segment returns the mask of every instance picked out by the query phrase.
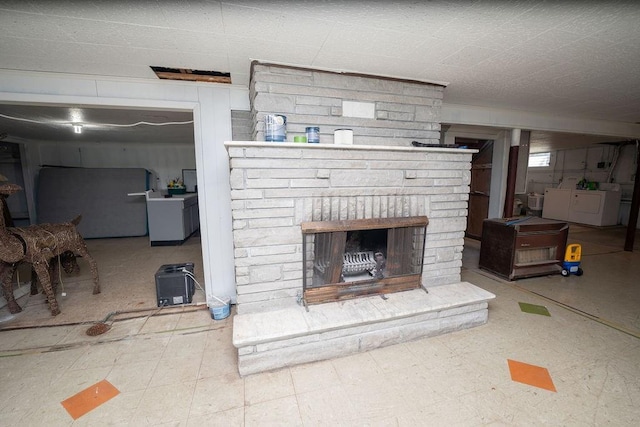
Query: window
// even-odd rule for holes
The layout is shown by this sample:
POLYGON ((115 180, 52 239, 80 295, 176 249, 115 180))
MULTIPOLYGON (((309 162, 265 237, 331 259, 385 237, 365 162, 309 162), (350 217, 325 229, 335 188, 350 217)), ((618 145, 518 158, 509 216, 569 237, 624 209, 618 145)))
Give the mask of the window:
POLYGON ((528 166, 531 167, 548 167, 550 164, 550 152, 545 152, 541 153, 533 153, 529 155, 528 166))

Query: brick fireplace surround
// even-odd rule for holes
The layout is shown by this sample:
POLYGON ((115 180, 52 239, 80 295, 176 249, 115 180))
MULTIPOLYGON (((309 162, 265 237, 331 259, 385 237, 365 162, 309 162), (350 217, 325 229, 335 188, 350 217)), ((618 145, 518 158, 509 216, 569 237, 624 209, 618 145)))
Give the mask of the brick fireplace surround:
POLYGON ((237 292, 237 313, 234 319, 233 342, 238 349, 239 371, 243 375, 350 354, 392 344, 485 324, 488 316, 488 301, 496 296, 460 279, 469 187, 472 150, 445 148, 417 148, 413 147, 255 142, 227 142, 230 164, 237 292), (311 221, 328 221, 413 216, 428 216, 422 275, 422 288, 387 294, 386 299, 379 296, 366 296, 348 300, 305 306, 300 303, 303 287, 303 238, 301 223, 311 221))

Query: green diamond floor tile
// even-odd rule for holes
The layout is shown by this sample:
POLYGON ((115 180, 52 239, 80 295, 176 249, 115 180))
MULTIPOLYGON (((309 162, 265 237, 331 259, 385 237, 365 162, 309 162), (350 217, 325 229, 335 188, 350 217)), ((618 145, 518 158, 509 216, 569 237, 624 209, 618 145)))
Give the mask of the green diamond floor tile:
POLYGON ((550 314, 546 307, 538 305, 520 302, 519 301, 519 305, 521 309, 521 311, 532 314, 544 315, 545 316, 550 316, 550 314))

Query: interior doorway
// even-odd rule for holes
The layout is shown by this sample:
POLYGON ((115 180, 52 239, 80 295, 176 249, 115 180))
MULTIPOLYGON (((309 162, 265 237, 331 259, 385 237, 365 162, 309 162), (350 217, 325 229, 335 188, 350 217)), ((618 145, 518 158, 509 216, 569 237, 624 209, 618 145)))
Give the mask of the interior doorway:
MULTIPOLYGON (((0 103, 1 124, 4 136, 0 142, 0 173, 10 182, 19 185, 24 189, 7 199, 10 213, 17 227, 49 221, 38 219, 37 207, 42 198, 38 196, 38 179, 43 168, 66 170, 111 170, 146 169, 149 173, 146 181, 149 188, 160 194, 167 192, 167 182, 188 170, 197 175, 197 155, 193 108, 172 108, 52 103, 15 103, 0 103), (71 113, 82 115, 82 131, 76 134, 70 124, 71 113)), ((4 299, 0 296, 0 318, 7 319, 0 328, 88 322, 111 312, 144 309, 156 309, 154 274, 162 264, 192 262, 197 266, 194 273, 202 289, 207 285, 200 232, 194 232, 180 245, 163 248, 150 248, 148 235, 143 235, 147 227, 145 218, 142 233, 126 235, 105 234, 84 236, 91 253, 99 264, 102 293, 93 296, 86 283, 89 279, 89 270, 83 260, 79 260, 80 271, 72 274, 61 273, 61 288, 57 296, 63 312, 53 318, 41 294, 29 296, 29 270, 20 271, 14 278, 14 291, 24 312, 14 317, 4 305, 4 299)), ((70 183, 62 189, 75 197, 80 193, 68 190, 78 184, 105 199, 104 191, 95 190, 84 181, 70 183)), ((129 205, 132 198, 125 193, 109 206, 129 205)), ((205 289, 195 294, 193 302, 202 303, 206 300, 205 289)), ((131 223, 131 217, 113 220, 115 226, 131 223)), ((81 224, 89 224, 89 215, 83 211, 77 213, 84 216, 81 224)), ((99 233, 116 228, 100 226, 99 233)), ((196 192, 195 184, 189 190, 196 192)))
POLYGON ((484 140, 461 138, 456 138, 456 144, 464 145, 479 150, 472 158, 470 190, 467 221, 466 237, 480 240, 482 235, 482 227, 484 219, 488 218, 490 194, 493 150, 493 140, 484 140))

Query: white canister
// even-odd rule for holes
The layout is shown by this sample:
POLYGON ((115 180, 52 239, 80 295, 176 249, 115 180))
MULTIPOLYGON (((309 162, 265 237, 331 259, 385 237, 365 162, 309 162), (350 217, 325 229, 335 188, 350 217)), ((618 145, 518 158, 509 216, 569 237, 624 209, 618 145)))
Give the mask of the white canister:
POLYGON ((334 144, 347 145, 353 145, 353 129, 336 129, 334 132, 334 144))

